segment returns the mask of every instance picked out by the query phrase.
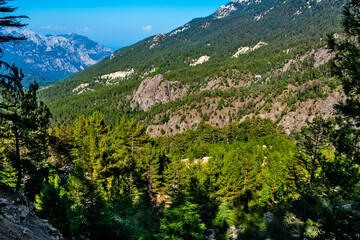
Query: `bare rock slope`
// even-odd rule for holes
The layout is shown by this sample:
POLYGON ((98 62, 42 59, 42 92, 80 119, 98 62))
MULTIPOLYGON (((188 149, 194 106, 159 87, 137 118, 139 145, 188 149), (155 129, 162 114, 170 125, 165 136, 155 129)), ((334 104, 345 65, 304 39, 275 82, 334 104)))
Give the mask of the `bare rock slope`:
POLYGON ((0 239, 22 240, 26 239, 47 240, 57 240, 64 239, 60 232, 47 223, 47 220, 43 220, 36 216, 36 209, 34 204, 25 199, 25 197, 20 194, 14 192, 13 189, 0 183, 0 239))
POLYGON ((133 94, 131 103, 131 107, 134 108, 138 107, 143 110, 146 111, 156 104, 160 103, 162 104, 184 97, 188 89, 188 86, 180 86, 179 82, 166 80, 162 75, 155 75, 157 76, 147 78, 142 82, 137 90, 133 94))

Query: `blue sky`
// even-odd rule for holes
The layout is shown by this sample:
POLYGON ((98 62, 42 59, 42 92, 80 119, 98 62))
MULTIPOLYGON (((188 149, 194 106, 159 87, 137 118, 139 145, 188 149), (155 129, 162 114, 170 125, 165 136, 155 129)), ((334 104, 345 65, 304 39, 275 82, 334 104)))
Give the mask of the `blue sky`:
POLYGON ((194 18, 207 16, 213 13, 217 8, 231 1, 229 0, 155 0, 151 1, 139 0, 52 0, 13 0, 10 5, 18 7, 17 14, 25 14, 30 17, 29 24, 29 28, 36 32, 43 34, 52 34, 75 33, 81 34, 86 36, 113 49, 112 50, 132 44, 146 37, 160 33, 166 33, 176 28, 181 26, 194 18))

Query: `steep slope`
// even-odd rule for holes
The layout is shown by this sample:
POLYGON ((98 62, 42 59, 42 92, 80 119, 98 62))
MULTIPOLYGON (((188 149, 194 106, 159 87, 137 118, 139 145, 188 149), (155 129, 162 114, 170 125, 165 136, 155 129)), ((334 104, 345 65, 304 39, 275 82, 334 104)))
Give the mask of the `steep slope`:
POLYGON ((11 239, 15 240, 30 239, 40 239, 57 240, 64 239, 61 233, 50 225, 47 220, 41 219, 36 216, 36 209, 34 204, 25 199, 21 194, 15 192, 9 187, 0 183, 0 239, 11 239))
POLYGON ((341 1, 328 0, 324 1, 272 1, 268 0, 258 1, 253 0, 243 1, 238 0, 222 7, 214 14, 205 18, 195 19, 183 26, 167 34, 161 34, 146 39, 132 46, 120 49, 97 65, 68 79, 83 79, 117 71, 123 71, 133 68, 139 73, 149 71, 155 67, 162 72, 178 69, 180 67, 188 67, 191 61, 205 55, 210 56, 210 63, 226 59, 234 55, 241 46, 254 46, 261 41, 268 43, 273 42, 277 44, 276 48, 282 47, 286 49, 299 44, 309 38, 318 40, 336 27, 337 23, 336 19, 341 10, 341 1))
POLYGON ((95 42, 84 36, 73 34, 46 36, 41 35, 30 30, 7 29, 0 33, 4 35, 22 35, 28 38, 27 40, 15 43, 6 43, 2 49, 4 53, 2 59, 4 62, 15 63, 18 67, 23 69, 28 81, 35 80, 41 85, 47 85, 63 78, 71 74, 81 71, 90 66, 95 64, 103 58, 111 54, 111 50, 95 42))
POLYGON ((315 115, 324 112, 330 117, 332 105, 343 97, 338 83, 331 79, 326 64, 330 57, 324 47, 326 35, 337 30, 339 25, 343 1, 325 0, 306 1, 302 0, 275 1, 267 0, 234 0, 207 17, 195 19, 168 34, 159 34, 117 51, 97 64, 83 71, 68 77, 66 81, 41 91, 40 95, 50 106, 57 122, 65 122, 81 114, 99 110, 105 113, 111 123, 115 123, 122 115, 130 115, 139 119, 149 126, 148 130, 152 135, 172 134, 196 127, 199 122, 204 121, 213 125, 223 126, 230 122, 261 114, 287 126, 289 131, 297 130, 315 115), (163 89, 161 93, 151 90, 158 87, 163 89), (140 84, 144 80, 158 84, 140 84), (161 85, 167 83, 171 90, 161 85), (152 86, 147 91, 146 85, 152 86), (302 121, 291 121, 298 118, 302 121), (162 95, 161 99, 154 95, 162 95), (121 76, 112 78, 108 76, 121 76))

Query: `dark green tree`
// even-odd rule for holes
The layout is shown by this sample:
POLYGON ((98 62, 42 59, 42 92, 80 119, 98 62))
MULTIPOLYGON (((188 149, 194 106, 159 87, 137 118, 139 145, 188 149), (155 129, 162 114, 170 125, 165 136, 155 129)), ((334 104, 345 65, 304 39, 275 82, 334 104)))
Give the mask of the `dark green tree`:
POLYGON ((49 220, 52 225, 58 229, 67 237, 69 236, 69 209, 69 201, 64 188, 60 186, 61 181, 60 177, 57 175, 53 177, 49 177, 48 182, 44 182, 43 187, 39 195, 36 196, 36 200, 35 205, 40 211, 40 216, 49 220))
POLYGON ((16 190, 20 189, 23 174, 24 162, 21 158, 20 150, 23 146, 29 150, 28 156, 35 155, 38 157, 46 151, 46 142, 45 144, 46 128, 48 127, 50 116, 51 115, 47 107, 43 103, 38 101, 36 94, 39 86, 35 83, 30 85, 28 89, 24 89, 21 83, 24 76, 22 72, 17 67, 8 65, 7 63, 1 62, 1 65, 6 67, 9 72, 6 74, 0 75, 0 95, 2 99, 0 103, 0 117, 3 121, 3 125, 8 125, 14 139, 14 152, 10 154, 11 161, 17 172, 17 179, 16 190))
POLYGON ((337 203, 333 208, 331 214, 327 219, 329 220, 327 226, 329 233, 338 238, 359 239, 360 206, 359 183, 360 177, 359 173, 360 153, 359 145, 360 137, 360 50, 360 0, 351 0, 344 6, 342 26, 344 33, 329 35, 328 40, 328 46, 334 57, 331 61, 331 66, 332 74, 341 81, 346 98, 345 100, 340 102, 336 105, 336 109, 340 115, 337 120, 338 128, 335 133, 333 141, 336 149, 336 159, 326 166, 326 177, 330 186, 337 190, 335 198, 337 203))
POLYGON ((331 69, 334 76, 341 80, 346 97, 345 101, 341 101, 336 105, 336 109, 341 116, 336 120, 339 127, 334 136, 334 143, 337 153, 337 167, 330 169, 334 174, 339 174, 345 177, 341 181, 344 188, 346 184, 354 187, 359 180, 359 174, 354 174, 354 167, 357 168, 360 161, 360 151, 359 147, 360 135, 360 59, 360 0, 350 0, 344 7, 342 24, 343 28, 343 33, 339 35, 337 34, 329 35, 328 40, 328 47, 335 56, 331 61, 331 69))
POLYGON ((346 154, 349 158, 354 159, 358 164, 360 161, 360 152, 358 148, 358 143, 360 139, 360 133, 359 129, 360 123, 360 56, 360 0, 352 0, 344 6, 343 17, 343 34, 337 34, 329 35, 328 40, 328 47, 334 55, 334 57, 331 61, 331 69, 334 76, 341 80, 344 92, 346 96, 346 100, 338 103, 336 108, 343 118, 339 122, 341 127, 337 133, 335 144, 337 151, 341 154, 346 154))
MULTIPOLYGON (((10 15, 17 10, 17 8, 8 6, 8 3, 12 0, 0 0, 0 13, 2 13, 1 17, 0 18, 0 29, 6 28, 13 27, 17 28, 26 26, 27 24, 20 23, 22 19, 27 19, 28 17, 23 15, 17 16, 10 15)), ((23 36, 4 35, 0 35, 0 43, 4 43, 14 41, 23 40, 27 39, 23 36)), ((0 54, 2 53, 2 49, 0 49, 0 54)))
POLYGON ((204 232, 205 226, 201 221, 200 216, 197 211, 198 205, 187 202, 183 205, 169 208, 170 209, 165 209, 164 216, 161 220, 161 226, 160 224, 161 233, 156 236, 160 239, 169 239, 173 240, 190 239, 199 240, 205 238, 204 232))
POLYGON ((11 144, 8 139, 9 138, 11 134, 9 130, 8 130, 5 125, 4 127, 0 119, 0 182, 12 187, 15 187, 16 183, 16 173, 15 169, 11 166, 11 164, 8 160, 7 156, 9 156, 9 147, 7 147, 11 144))
POLYGON ((300 139, 298 143, 299 149, 299 153, 295 161, 295 165, 299 168, 295 172, 295 179, 297 179, 297 185, 299 193, 303 196, 304 202, 302 217, 303 224, 300 231, 299 239, 303 240, 309 216, 309 209, 313 207, 310 203, 315 194, 315 189, 319 188, 320 180, 319 181, 321 168, 326 163, 327 159, 325 154, 330 142, 330 133, 331 129, 330 123, 320 118, 315 118, 309 127, 303 129, 302 132, 303 138, 300 139))
MULTIPOLYGON (((27 149, 34 148, 42 149, 39 151, 29 151, 29 157, 38 157, 43 154, 44 146, 44 128, 48 125, 50 113, 44 104, 36 102, 36 93, 38 86, 36 83, 31 85, 28 90, 24 90, 20 82, 24 76, 16 67, 1 61, 0 65, 4 74, 0 74, 0 114, 1 124, 11 130, 10 138, 14 140, 14 151, 7 149, 7 160, 11 160, 10 161, 17 172, 17 178, 16 189, 19 191, 23 173, 24 163, 21 159, 20 152, 20 147, 27 145, 27 149)), ((0 29, 9 28, 18 28, 27 26, 20 21, 29 17, 23 15, 15 16, 12 14, 18 9, 8 5, 11 0, 0 0, 0 13, 2 13, 0 20, 0 29)), ((26 39, 24 36, 16 35, 3 34, 0 34, 0 43, 22 40, 26 39)), ((2 53, 2 49, 0 49, 0 56, 2 53)))

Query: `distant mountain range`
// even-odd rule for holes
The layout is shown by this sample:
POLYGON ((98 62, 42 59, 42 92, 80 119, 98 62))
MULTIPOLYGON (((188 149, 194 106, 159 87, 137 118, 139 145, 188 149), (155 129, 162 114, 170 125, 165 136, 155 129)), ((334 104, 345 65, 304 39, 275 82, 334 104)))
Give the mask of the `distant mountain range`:
POLYGON ((86 37, 77 34, 49 35, 44 36, 34 32, 29 29, 22 30, 14 29, 7 29, 0 32, 0 34, 7 35, 22 35, 28 38, 27 40, 14 43, 7 43, 2 46, 3 52, 2 61, 15 64, 24 71, 26 77, 25 82, 25 86, 30 81, 36 80, 41 85, 48 85, 64 78, 69 75, 83 70, 90 66, 95 64, 105 57, 111 54, 111 50, 97 43, 86 37))

